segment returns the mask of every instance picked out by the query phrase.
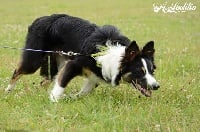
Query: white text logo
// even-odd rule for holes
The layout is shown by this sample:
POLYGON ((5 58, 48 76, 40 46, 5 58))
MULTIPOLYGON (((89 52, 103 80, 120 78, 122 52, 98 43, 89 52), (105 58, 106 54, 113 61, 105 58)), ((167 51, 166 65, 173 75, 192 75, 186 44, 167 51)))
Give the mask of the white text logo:
POLYGON ((180 3, 178 2, 169 4, 166 2, 162 4, 155 4, 154 2, 153 7, 154 12, 159 13, 157 12, 161 11, 165 13, 177 13, 181 12, 192 11, 196 10, 196 6, 190 2, 180 3))

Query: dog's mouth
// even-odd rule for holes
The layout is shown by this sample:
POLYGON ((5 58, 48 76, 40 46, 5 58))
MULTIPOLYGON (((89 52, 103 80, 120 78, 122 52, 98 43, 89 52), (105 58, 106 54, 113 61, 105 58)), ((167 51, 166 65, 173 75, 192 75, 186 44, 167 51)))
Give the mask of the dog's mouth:
POLYGON ((151 97, 152 91, 149 89, 144 88, 140 85, 136 83, 132 80, 132 85, 144 95, 147 97, 151 97))

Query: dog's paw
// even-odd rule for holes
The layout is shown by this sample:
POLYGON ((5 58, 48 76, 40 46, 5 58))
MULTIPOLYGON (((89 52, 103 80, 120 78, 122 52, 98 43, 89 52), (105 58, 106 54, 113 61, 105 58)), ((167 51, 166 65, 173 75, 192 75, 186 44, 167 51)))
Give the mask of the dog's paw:
POLYGON ((49 98, 51 102, 55 103, 59 102, 59 100, 65 99, 67 97, 66 94, 64 94, 60 96, 56 96, 52 94, 50 94, 49 98))
POLYGON ((56 103, 57 103, 60 98, 61 97, 56 96, 52 94, 50 94, 49 98, 51 102, 56 103))
POLYGON ((14 86, 9 84, 7 88, 5 90, 6 93, 10 93, 12 90, 14 86))
POLYGON ((77 100, 79 98, 79 94, 70 94, 69 97, 73 100, 77 100))
POLYGON ((41 81, 40 84, 41 86, 45 87, 50 85, 52 81, 53 80, 45 79, 41 81))

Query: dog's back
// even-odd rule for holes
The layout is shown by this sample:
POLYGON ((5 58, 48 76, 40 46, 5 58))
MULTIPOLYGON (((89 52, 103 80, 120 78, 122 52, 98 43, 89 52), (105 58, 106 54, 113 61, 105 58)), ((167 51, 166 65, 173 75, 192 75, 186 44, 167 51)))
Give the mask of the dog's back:
POLYGON ((95 30, 97 26, 94 24, 92 24, 88 21, 84 20, 80 18, 74 17, 68 15, 62 14, 53 14, 55 15, 41 17, 35 20, 29 28, 28 35, 27 33, 27 38, 25 48, 29 48, 47 50, 62 50, 68 52, 66 51, 80 52, 80 46, 95 30), (35 44, 38 40, 40 43, 35 44))

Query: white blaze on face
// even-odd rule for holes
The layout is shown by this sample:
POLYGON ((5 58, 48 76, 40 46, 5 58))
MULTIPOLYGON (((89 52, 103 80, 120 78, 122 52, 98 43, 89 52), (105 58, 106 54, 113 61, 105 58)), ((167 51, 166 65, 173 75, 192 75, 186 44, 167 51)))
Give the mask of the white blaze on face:
POLYGON ((158 84, 154 77, 150 74, 147 67, 147 63, 146 63, 145 59, 142 58, 141 60, 145 69, 145 79, 147 80, 147 84, 152 87, 154 85, 158 84))

